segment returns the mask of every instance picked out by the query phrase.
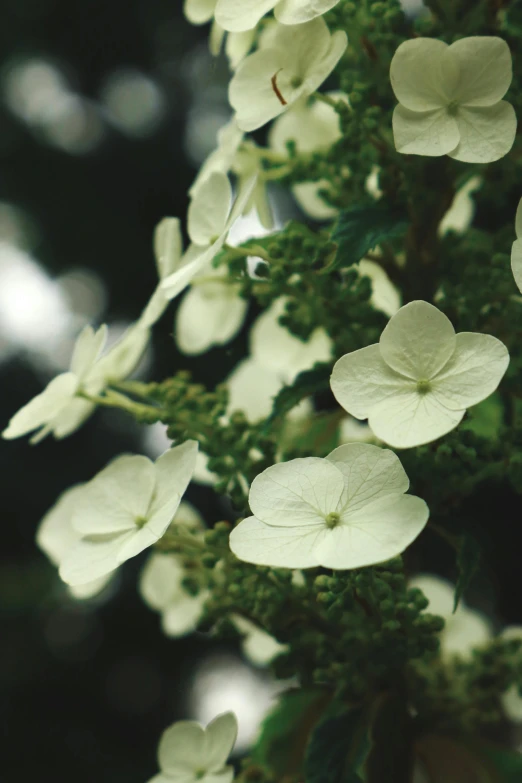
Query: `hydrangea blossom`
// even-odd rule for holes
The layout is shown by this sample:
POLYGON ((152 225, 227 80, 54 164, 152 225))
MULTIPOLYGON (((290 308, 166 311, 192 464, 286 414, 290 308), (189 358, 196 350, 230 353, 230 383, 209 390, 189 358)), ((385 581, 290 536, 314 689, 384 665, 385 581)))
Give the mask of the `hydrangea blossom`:
POLYGON ((391 451, 367 444, 353 443, 338 447, 324 459, 313 457, 296 459, 272 466, 255 478, 250 489, 249 504, 254 515, 242 521, 230 534, 230 548, 239 559, 264 566, 291 568, 306 568, 320 566, 335 569, 352 569, 380 563, 400 554, 420 533, 426 524, 429 512, 426 503, 420 498, 405 494, 409 485, 409 480, 397 456, 391 451))
POLYGON ((482 178, 478 176, 474 176, 469 178, 467 182, 458 190, 449 209, 443 217, 439 226, 438 231, 439 236, 443 236, 449 231, 453 231, 460 234, 467 230, 471 224, 475 213, 475 203, 472 195, 482 186, 482 178))
MULTIPOLYGON (((340 0, 217 0, 215 10, 216 21, 226 30, 238 32, 249 30, 255 27, 263 16, 273 10, 276 19, 284 25, 297 25, 307 22, 323 15, 337 4, 340 0)), ((191 0, 193 4, 196 0, 191 0)))
POLYGON ((139 324, 144 328, 150 328, 159 320, 167 308, 169 301, 164 288, 161 282, 173 274, 180 267, 183 250, 183 241, 181 231, 181 225, 179 219, 172 217, 165 217, 157 226, 154 233, 153 246, 159 281, 158 285, 146 307, 140 317, 139 324))
POLYGON ((147 457, 124 455, 114 460, 84 487, 72 517, 72 525, 80 535, 80 540, 65 556, 60 564, 60 576, 68 584, 74 586, 84 584, 109 574, 128 559, 135 556, 162 537, 173 518, 194 471, 198 445, 195 441, 189 441, 167 451, 153 463, 147 457))
POLYGON ((492 627, 488 619, 480 612, 470 608, 461 600, 455 613, 453 612, 455 587, 445 580, 437 576, 429 574, 420 574, 410 581, 409 587, 420 589, 429 601, 428 612, 442 617, 445 621, 445 625, 440 634, 441 654, 446 657, 458 655, 463 656, 469 656, 473 648, 480 646, 487 642, 492 636, 492 627))
POLYGON ((334 69, 347 47, 347 37, 345 31, 337 31, 332 35, 323 19, 318 18, 304 24, 289 26, 279 25, 271 40, 271 45, 248 56, 239 66, 231 81, 229 89, 229 100, 236 112, 238 126, 245 131, 253 131, 279 115, 298 100, 313 93, 334 69))
POLYGON ((217 144, 215 149, 211 152, 203 163, 189 191, 189 195, 193 198, 202 184, 207 180, 212 173, 219 172, 226 175, 231 171, 232 166, 244 137, 244 132, 238 128, 235 118, 232 118, 230 121, 220 128, 217 134, 217 144))
POLYGON ((518 204, 515 221, 516 239, 512 246, 511 259, 511 266, 515 282, 520 291, 522 292, 522 198, 518 204))
MULTIPOLYGON (((36 543, 54 565, 59 567, 66 554, 80 541, 81 535, 73 526, 72 521, 74 510, 81 501, 84 484, 74 486, 62 493, 53 507, 46 513, 39 526, 36 537, 36 543)), ((112 578, 112 574, 107 574, 91 582, 75 586, 68 586, 69 591, 76 599, 87 599, 99 593, 108 583, 112 578)))
MULTIPOLYGON (((183 587, 182 582, 186 574, 182 560, 176 555, 168 553, 153 553, 149 558, 142 572, 139 587, 142 598, 154 610, 160 612, 163 631, 168 636, 179 637, 192 632, 197 626, 208 594, 205 590, 196 596, 189 595, 183 587)), ((195 508, 186 502, 182 502, 173 521, 195 531, 202 528, 202 518, 195 508)))
POLYGON ((243 214, 255 184, 255 180, 246 183, 234 200, 229 179, 222 171, 211 172, 196 190, 189 206, 187 220, 187 230, 192 243, 184 254, 176 271, 164 278, 161 284, 166 296, 171 299, 178 295, 191 281, 199 273, 207 268, 226 242, 229 232, 236 220, 243 214))
POLYGON ((168 728, 161 737, 158 749, 158 761, 161 772, 152 778, 148 783, 231 783, 234 775, 233 768, 226 763, 236 741, 238 727, 235 715, 230 712, 218 716, 205 728, 195 721, 179 721, 168 728))
MULTIPOLYGON (((269 132, 268 141, 272 149, 283 154, 287 152, 287 141, 294 141, 298 153, 310 153, 329 148, 341 138, 339 115, 332 106, 321 101, 314 101, 310 103, 308 99, 302 98, 274 122, 269 132)), ((299 204, 306 213, 317 220, 326 220, 336 216, 338 209, 331 206, 318 194, 320 190, 327 190, 331 185, 326 179, 314 182, 304 182, 293 186, 292 191, 299 204)), ((331 98, 347 101, 347 97, 341 93, 326 93, 331 98)))
POLYGON ((489 163, 506 155, 512 147, 515 138, 517 123, 515 112, 511 104, 502 99, 512 81, 512 61, 508 43, 497 37, 475 36, 458 40, 449 46, 439 39, 417 38, 403 42, 398 48, 391 62, 390 76, 392 87, 399 102, 393 114, 393 129, 396 149, 403 153, 436 156, 447 154, 460 162, 489 163))
POLYGON ((422 445, 443 436, 459 424, 468 408, 487 398, 497 387, 509 364, 509 354, 503 343, 490 335, 465 332, 456 334, 449 319, 433 305, 423 301, 414 301, 404 306, 391 318, 378 343, 345 355, 335 364, 331 378, 331 388, 340 405, 355 418, 367 419, 376 436, 393 447, 404 448, 422 445))
POLYGON ((236 614, 232 614, 230 618, 235 627, 242 636, 242 650, 247 659, 256 666, 266 666, 279 654, 287 650, 289 646, 281 644, 273 637, 257 625, 241 615, 236 614))

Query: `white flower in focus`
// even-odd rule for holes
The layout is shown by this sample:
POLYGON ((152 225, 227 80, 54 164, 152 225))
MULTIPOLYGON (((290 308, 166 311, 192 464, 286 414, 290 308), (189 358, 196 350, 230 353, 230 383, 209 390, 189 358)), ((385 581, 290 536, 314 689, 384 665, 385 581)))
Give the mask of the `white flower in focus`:
MULTIPOLYGON (((522 723, 522 698, 517 685, 512 685, 506 692, 501 695, 501 700, 504 711, 509 720, 518 724, 522 723)), ((522 626, 509 626, 504 628, 500 635, 500 639, 511 640, 518 640, 522 641, 522 626)))
POLYGON ((495 391, 509 364, 509 354, 503 343, 490 335, 466 332, 456 334, 449 319, 433 305, 423 301, 414 301, 404 306, 391 318, 378 343, 345 355, 335 364, 331 378, 331 388, 339 404, 355 418, 366 419, 377 437, 395 448, 409 448, 430 442, 448 433, 460 423, 468 407, 478 404, 495 391))
POLYGON ((121 456, 113 461, 85 486, 73 513, 72 524, 81 537, 79 542, 64 558, 60 564, 60 577, 68 584, 73 586, 85 584, 108 574, 128 559, 137 555, 162 537, 173 518, 194 471, 198 445, 195 441, 189 441, 167 451, 154 463, 144 456, 121 456))
POLYGON ((437 576, 428 574, 420 574, 409 582, 409 588, 419 588, 428 600, 429 604, 426 611, 432 614, 440 616, 445 620, 445 625, 440 634, 441 654, 445 656, 466 656, 471 654, 472 649, 487 642, 492 637, 492 628, 490 622, 481 612, 471 609, 461 600, 455 613, 453 613, 455 588, 452 584, 437 576))
POLYGON ((242 650, 246 658, 252 663, 257 666, 266 666, 279 654, 288 649, 287 645, 280 644, 276 639, 253 622, 238 614, 232 614, 230 618, 235 627, 242 636, 242 650))
MULTIPOLYGON (((60 496, 55 504, 46 514, 39 525, 36 536, 36 543, 54 565, 58 567, 66 555, 79 541, 81 536, 72 525, 72 518, 74 510, 81 501, 84 484, 74 486, 66 491, 60 496)), ((108 574, 80 586, 68 587, 70 593, 77 599, 87 599, 99 593, 112 578, 112 574, 108 574)))
POLYGON ((175 337, 177 345, 182 352, 189 355, 197 355, 203 353, 212 347, 226 344, 236 335, 243 323, 248 306, 247 302, 238 295, 238 286, 229 283, 225 278, 227 272, 222 268, 215 269, 211 267, 193 280, 191 287, 184 297, 177 311, 175 325, 175 337))
POLYGON ((515 229, 517 238, 512 246, 511 259, 511 266, 515 282, 520 291, 522 292, 522 198, 518 204, 515 221, 515 229))
POLYGON ((215 256, 219 253, 226 241, 230 230, 235 222, 244 212, 255 186, 255 178, 244 185, 234 201, 229 178, 221 171, 213 171, 196 189, 188 210, 187 228, 192 243, 184 254, 177 269, 163 280, 161 284, 167 298, 172 299, 180 293, 196 275, 208 268, 215 256))
POLYGON ((180 267, 183 250, 183 242, 179 218, 166 217, 156 226, 153 244, 159 283, 150 300, 140 317, 138 323, 144 329, 152 327, 161 317, 170 303, 161 282, 174 273, 180 267))
POLYGON ((451 230, 457 233, 462 233, 468 229, 472 222, 475 211, 475 205, 472 195, 482 186, 482 178, 478 176, 474 176, 469 179, 457 192, 449 209, 444 216, 439 226, 438 233, 441 237, 451 230))
POLYGON ((512 60, 508 44, 499 37, 476 36, 461 39, 450 45, 436 39, 418 38, 403 42, 398 48, 391 62, 390 75, 392 87, 399 102, 393 114, 393 130, 396 148, 401 153, 434 156, 447 154, 454 159, 465 162, 488 163, 499 159, 508 153, 515 139, 517 120, 513 106, 502 99, 512 81, 512 60))
MULTIPOLYGON (((162 629, 167 636, 178 637, 185 635, 195 630, 201 615, 208 593, 204 591, 196 596, 189 595, 182 586, 183 579, 187 575, 181 558, 174 554, 162 553, 153 553, 149 558, 142 572, 139 587, 142 598, 152 609, 161 613, 162 629)), ((193 532, 202 529, 202 518, 195 508, 186 502, 182 502, 173 521, 178 525, 184 525, 193 532)))
POLYGON ((289 26, 279 25, 273 37, 273 45, 251 54, 240 64, 231 81, 229 91, 229 100, 236 112, 238 126, 245 131, 255 130, 279 115, 298 100, 315 92, 337 65, 347 46, 347 38, 344 31, 337 31, 332 35, 323 19, 319 18, 301 25, 289 26))
POLYGON ((233 713, 229 712, 218 716, 205 728, 195 721, 180 721, 174 724, 163 733, 158 748, 158 761, 161 772, 152 778, 148 783, 231 783, 234 775, 233 767, 225 765, 235 743, 237 735, 237 719, 233 713))
MULTIPOLYGON (((269 145, 273 150, 282 154, 287 154, 287 141, 295 141, 297 153, 310 153, 329 148, 341 138, 339 115, 332 106, 317 100, 309 103, 308 99, 304 98, 297 102, 274 122, 269 131, 268 140, 269 145)), ((319 194, 320 190, 328 189, 331 185, 326 179, 313 182, 305 182, 292 186, 292 192, 305 213, 318 220, 327 220, 337 215, 338 209, 327 204, 319 194)), ((326 94, 334 99, 348 101, 344 94, 335 92, 326 94)))
POLYGON ((31 439, 31 443, 36 443, 51 433, 58 439, 65 437, 75 430, 92 411, 95 406, 86 400, 74 399, 80 390, 93 393, 89 377, 104 347, 107 337, 107 327, 103 324, 96 332, 90 325, 84 328, 77 339, 74 348, 69 371, 54 378, 43 391, 18 411, 11 419, 7 427, 1 435, 6 439, 14 439, 36 430, 39 430, 31 439))
POLYGON ((254 28, 263 16, 273 10, 277 20, 285 25, 300 25, 323 15, 337 4, 340 0, 218 0, 215 4, 215 14, 217 22, 227 31, 245 31, 254 28))
POLYGON ((335 569, 354 569, 383 562, 402 553, 424 528, 429 514, 427 504, 420 498, 404 494, 409 486, 409 481, 398 458, 393 452, 370 445, 354 443, 340 446, 324 459, 314 457, 298 459, 272 466, 255 478, 250 489, 249 504, 254 515, 242 521, 230 534, 230 549, 240 560, 265 566, 291 568, 325 567, 335 569))

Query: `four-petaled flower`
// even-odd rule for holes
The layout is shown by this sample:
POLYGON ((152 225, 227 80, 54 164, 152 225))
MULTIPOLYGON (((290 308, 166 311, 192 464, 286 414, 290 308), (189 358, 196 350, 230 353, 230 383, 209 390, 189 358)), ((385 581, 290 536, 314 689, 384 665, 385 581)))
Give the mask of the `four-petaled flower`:
POLYGON ((231 783, 233 776, 233 768, 225 764, 233 748, 237 735, 237 720, 233 712, 228 712, 218 716, 205 728, 195 721, 179 721, 164 731, 158 749, 158 760, 161 772, 152 778, 148 783, 231 783))
POLYGON ((354 569, 386 561, 400 554, 419 534, 426 524, 429 512, 426 503, 418 497, 404 494, 409 486, 409 480, 397 456, 389 450, 366 444, 353 443, 338 447, 325 458, 300 458, 271 466, 254 479, 250 490, 249 505, 254 515, 242 521, 230 534, 230 549, 240 560, 266 566, 289 568, 305 568, 321 566, 334 569, 354 569))
POLYGON ((449 46, 442 41, 430 38, 418 38, 403 42, 398 48, 391 62, 390 75, 392 87, 399 102, 393 114, 393 129, 396 149, 403 153, 431 156, 448 155, 457 160, 466 162, 487 163, 497 160, 508 153, 514 142, 517 126, 515 111, 510 103, 501 100, 509 88, 512 78, 512 58, 507 42, 497 37, 477 36, 460 39, 449 46))
POLYGON ((345 355, 335 364, 331 378, 331 388, 340 405, 355 418, 366 419, 376 436, 392 447, 407 448, 422 445, 445 435, 460 423, 468 407, 478 404, 495 391, 509 364, 509 354, 504 344, 493 336, 467 332, 456 334, 449 319, 433 305, 423 301, 414 301, 404 306, 391 318, 378 343, 345 355))

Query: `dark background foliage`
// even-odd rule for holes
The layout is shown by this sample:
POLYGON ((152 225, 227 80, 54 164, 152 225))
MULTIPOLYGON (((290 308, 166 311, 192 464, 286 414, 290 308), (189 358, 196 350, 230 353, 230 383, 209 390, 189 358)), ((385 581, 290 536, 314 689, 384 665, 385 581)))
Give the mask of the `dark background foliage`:
MULTIPOLYGON (((0 196, 1 208, 15 209, 32 254, 53 278, 75 267, 95 271, 105 286, 106 306, 100 317, 111 322, 136 318, 156 282, 151 246, 152 229, 163 215, 185 215, 188 189, 198 164, 186 154, 186 138, 197 128, 213 142, 213 122, 226 120, 226 65, 206 56, 206 29, 193 28, 183 20, 180 0, 68 0, 3 0, 0 30, 0 196), (61 147, 38 121, 29 121, 13 111, 6 85, 18 64, 33 60, 49 62, 63 74, 71 89, 98 121, 99 139, 86 150, 61 147), (110 122, 100 100, 108 75, 122 69, 140 74, 154 84, 164 106, 153 130, 136 133, 110 122), (214 109, 194 123, 204 104, 214 109)), ((156 771, 155 752, 158 736, 170 721, 187 715, 186 687, 195 663, 212 644, 203 635, 173 642, 160 634, 157 616, 144 606, 135 589, 141 561, 126 564, 110 602, 78 604, 68 599, 52 568, 33 543, 38 521, 66 487, 91 477, 119 452, 143 450, 139 429, 122 416, 99 412, 78 433, 61 443, 48 440, 33 448, 24 439, 0 445, 2 532, 0 552, 0 778, 5 783, 29 783, 71 779, 78 783, 142 783, 156 771)), ((522 621, 517 547, 507 563, 499 541, 517 537, 518 517, 510 514, 500 488, 490 487, 472 502, 469 512, 489 552, 488 569, 481 571, 482 601, 505 622, 522 621)), ((150 377, 160 379, 181 365, 192 369, 198 379, 211 383, 223 377, 244 349, 244 337, 200 362, 178 356, 171 337, 172 323, 169 315, 155 334, 150 377)), ((21 347, 0 358, 0 427, 4 427, 11 413, 40 390, 52 373, 35 364, 29 353, 21 347)), ((437 539, 426 536, 421 561, 439 562, 451 576, 454 556, 437 539)), ((212 524, 225 513, 208 490, 195 488, 188 495, 212 524)), ((139 104, 139 94, 130 93, 130 102, 139 104)))

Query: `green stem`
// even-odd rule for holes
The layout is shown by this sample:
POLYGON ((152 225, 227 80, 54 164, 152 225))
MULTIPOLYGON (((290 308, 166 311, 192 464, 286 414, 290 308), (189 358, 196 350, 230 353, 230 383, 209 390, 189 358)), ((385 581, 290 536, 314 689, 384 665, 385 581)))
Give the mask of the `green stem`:
POLYGON ((127 412, 134 416, 140 416, 144 415, 149 416, 153 415, 158 420, 162 418, 166 413, 165 409, 135 402, 124 395, 113 390, 107 389, 105 396, 87 394, 89 393, 81 391, 76 395, 97 405, 119 409, 127 412))
POLYGON ((244 246, 240 247, 234 247, 229 245, 225 245, 226 252, 231 255, 237 257, 252 257, 250 256, 260 257, 268 262, 271 260, 269 255, 266 250, 259 245, 254 244, 247 247, 244 246))

